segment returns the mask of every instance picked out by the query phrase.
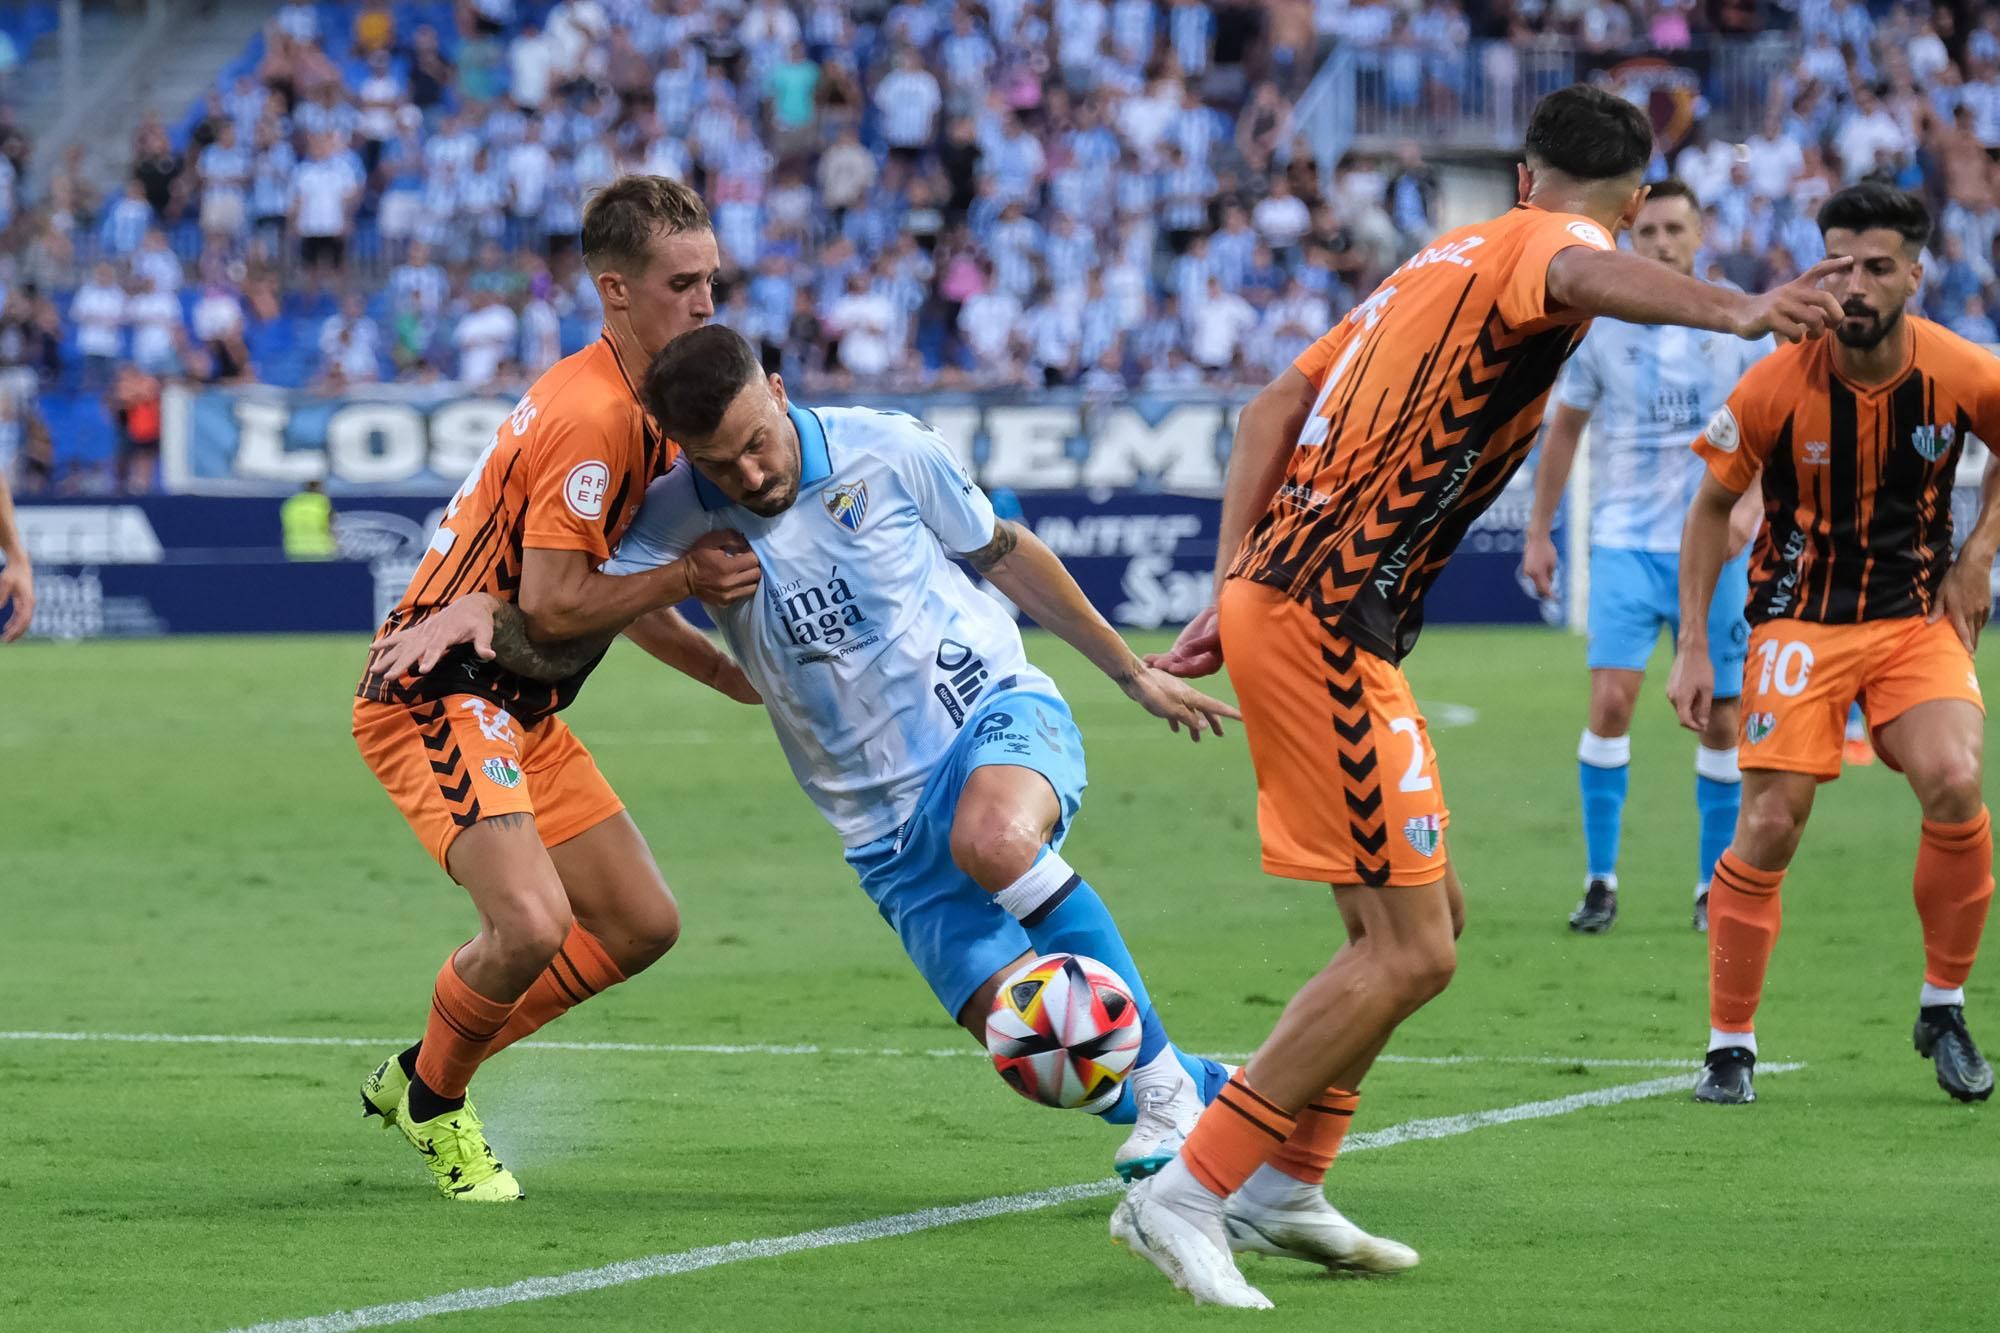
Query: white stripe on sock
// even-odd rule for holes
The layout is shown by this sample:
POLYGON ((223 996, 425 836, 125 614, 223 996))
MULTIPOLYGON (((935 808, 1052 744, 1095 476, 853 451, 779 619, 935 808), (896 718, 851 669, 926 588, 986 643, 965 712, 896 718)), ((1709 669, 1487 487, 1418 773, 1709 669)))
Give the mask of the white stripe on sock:
POLYGON ((1065 885, 1076 874, 1059 854, 1052 850, 1014 882, 994 895, 996 903, 1018 920, 1027 918, 1065 885))
POLYGON ((1630 762, 1631 742, 1629 734, 1617 737, 1603 737, 1586 728, 1583 732, 1579 742, 1578 757, 1581 762, 1596 768, 1614 768, 1627 766, 1630 762))
POLYGON ((1695 760, 1696 774, 1712 781, 1739 785, 1742 780, 1737 748, 1714 749, 1698 744, 1695 760))

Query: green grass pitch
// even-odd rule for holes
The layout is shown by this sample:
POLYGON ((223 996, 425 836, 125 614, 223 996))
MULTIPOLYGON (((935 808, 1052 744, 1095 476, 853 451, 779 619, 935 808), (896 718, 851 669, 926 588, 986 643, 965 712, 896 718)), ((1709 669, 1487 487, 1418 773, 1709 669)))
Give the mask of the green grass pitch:
MULTIPOLYGON (((530 1199, 499 1211, 447 1206, 405 1145, 357 1115, 355 1083, 390 1046, 59 1041, 24 1034, 209 1034, 405 1040, 421 1026, 431 974, 473 919, 371 781, 346 734, 359 638, 32 645, 0 656, 0 1330, 205 1330, 292 1320, 1103 1179, 1121 1132, 1018 1100, 971 1052, 909 968, 786 771, 764 720, 619 649, 568 716, 634 811, 682 901, 687 931, 663 964, 546 1030, 547 1040, 667 1045, 814 1044, 863 1052, 806 1054, 516 1049, 480 1075, 479 1107, 530 1199)), ((1909 886, 1918 816, 1900 779, 1876 765, 1826 788, 1786 889, 1787 919, 1760 1022, 1765 1058, 1805 1067, 1763 1078, 1754 1108, 1698 1108, 1677 1092, 1353 1154, 1334 1171, 1332 1197, 1362 1223, 1420 1248, 1423 1266, 1393 1281, 1335 1282, 1302 1265, 1245 1265, 1279 1306, 1259 1327, 1325 1330, 1987 1330, 2000 1289, 2000 1109, 1949 1103, 1908 1043, 1922 959, 1909 886)), ((1570 1061, 1697 1059, 1706 1033, 1704 942, 1686 924, 1693 869, 1692 740, 1671 725, 1657 660, 1635 739, 1619 926, 1605 938, 1577 939, 1563 925, 1581 884, 1573 759, 1585 696, 1581 641, 1550 632, 1430 631, 1410 668, 1435 730, 1471 916, 1456 984, 1390 1047, 1394 1055, 1476 1060, 1382 1065, 1368 1084, 1356 1132, 1617 1088, 1675 1071, 1570 1061)), ((1194 747, 1154 726, 1062 646, 1037 641, 1090 741, 1092 788, 1068 854, 1113 904, 1178 1041, 1196 1051, 1244 1052, 1337 941, 1328 894, 1257 873, 1251 775, 1240 735, 1194 747)), ((1033 1211, 430 1318, 417 1326, 469 1330, 1139 1329, 1215 1323, 1105 1238, 1108 1196, 1033 1211)), ((1972 986, 1973 1031, 2000 1047, 1994 961, 1972 986)))

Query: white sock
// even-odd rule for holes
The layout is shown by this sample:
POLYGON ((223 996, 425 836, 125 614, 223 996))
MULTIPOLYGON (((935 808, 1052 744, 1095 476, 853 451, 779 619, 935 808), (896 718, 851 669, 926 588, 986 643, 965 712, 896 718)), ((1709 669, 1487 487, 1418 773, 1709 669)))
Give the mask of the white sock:
POLYGON ((1614 892, 1618 889, 1618 878, 1615 872, 1600 876, 1586 875, 1585 884, 1586 890, 1593 885, 1601 883, 1614 892))
POLYGON ((1577 758, 1582 762, 1596 768, 1617 768, 1629 765, 1631 754, 1631 740, 1629 734, 1617 737, 1607 737, 1601 736, 1586 728, 1580 736, 1577 758))
POLYGON ((1703 880, 1696 885, 1694 891, 1694 897, 1698 900, 1710 893, 1712 881, 1708 880, 1703 880))
POLYGON ((1926 982, 1922 986, 1920 994, 1920 1007, 1941 1006, 1963 1006, 1965 1002, 1963 987, 1948 989, 1940 988, 1926 982))
POLYGON ((1754 1032, 1731 1033, 1712 1028, 1708 1051, 1731 1047, 1741 1047, 1750 1051, 1753 1056, 1757 1054, 1757 1044, 1754 1032))
POLYGON ((1050 850, 1016 881, 996 893, 993 901, 1018 920, 1027 920, 1041 910, 1076 878, 1075 873, 1059 854, 1050 850))
POLYGON ((1150 1191, 1152 1198, 1183 1213, 1206 1219, 1219 1225, 1226 1201, 1208 1189, 1194 1176, 1181 1158, 1176 1157, 1153 1177, 1150 1191))
POLYGON ((1717 782, 1733 784, 1741 783, 1742 778, 1738 760, 1738 750, 1734 747, 1723 749, 1712 749, 1704 745, 1698 745, 1695 766, 1698 775, 1717 782))
POLYGON ((1177 1090, 1183 1082, 1193 1083, 1186 1070, 1181 1064, 1175 1049, 1170 1042, 1148 1063, 1132 1071, 1129 1077, 1135 1096, 1144 1091, 1159 1088, 1177 1090))
POLYGON ((1238 1193, 1251 1203, 1274 1209, 1286 1209, 1325 1198, 1322 1186, 1300 1181, 1268 1164, 1260 1166, 1245 1183, 1238 1193))

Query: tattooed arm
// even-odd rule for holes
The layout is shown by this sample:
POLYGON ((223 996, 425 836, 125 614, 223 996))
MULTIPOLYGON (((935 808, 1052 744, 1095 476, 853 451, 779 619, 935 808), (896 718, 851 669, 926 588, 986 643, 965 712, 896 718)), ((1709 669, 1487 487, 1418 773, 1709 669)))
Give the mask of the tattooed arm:
POLYGON ((1039 626, 1064 640, 1120 685, 1127 695, 1178 731, 1184 725, 1196 741, 1205 729, 1221 735, 1220 719, 1241 717, 1233 707, 1202 695, 1180 681, 1145 664, 1089 601, 1059 558, 1035 535, 1019 523, 999 519, 989 544, 963 557, 1039 626))
POLYGON ((500 602, 495 605, 492 644, 494 659, 503 667, 526 678, 547 682, 565 679, 588 665, 604 652, 617 636, 618 631, 561 640, 535 640, 528 635, 526 617, 513 602, 500 602))

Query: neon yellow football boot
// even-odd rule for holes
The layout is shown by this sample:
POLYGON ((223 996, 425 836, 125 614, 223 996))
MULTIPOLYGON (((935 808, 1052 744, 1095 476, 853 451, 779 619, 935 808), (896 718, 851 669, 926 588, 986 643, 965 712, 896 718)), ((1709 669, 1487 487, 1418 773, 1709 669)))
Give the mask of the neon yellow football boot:
POLYGON ((525 1196, 517 1180, 499 1161, 486 1141, 482 1125, 469 1101, 459 1110, 445 1112, 426 1122, 414 1122, 410 1113, 406 1088, 398 1105, 394 1122, 407 1140, 423 1156, 441 1193, 448 1199, 462 1202, 497 1203, 517 1201, 525 1196))
POLYGON ((391 1056, 364 1078, 360 1086, 360 1095, 365 1117, 372 1116, 381 1118, 384 1129, 397 1125, 400 1117, 400 1105, 411 1080, 403 1071, 398 1056, 391 1056))

